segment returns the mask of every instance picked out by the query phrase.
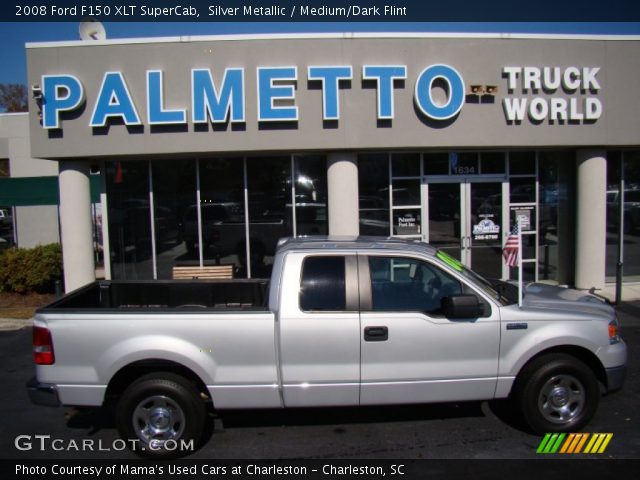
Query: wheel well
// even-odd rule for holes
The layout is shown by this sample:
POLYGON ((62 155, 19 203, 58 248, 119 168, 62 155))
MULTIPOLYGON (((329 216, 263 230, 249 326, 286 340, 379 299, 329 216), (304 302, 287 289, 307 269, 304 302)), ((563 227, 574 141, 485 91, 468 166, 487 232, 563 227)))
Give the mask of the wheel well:
POLYGON ((210 401, 210 394, 204 383, 197 374, 190 369, 178 363, 166 360, 158 359, 147 359, 149 360, 138 361, 121 368, 112 378, 108 384, 105 396, 105 403, 115 400, 124 392, 129 385, 144 375, 152 373, 160 373, 165 372, 179 375, 191 382, 204 398, 210 401))
POLYGON ((516 380, 512 388, 512 392, 514 392, 522 371, 532 362, 541 357, 550 354, 560 353, 569 355, 581 361, 589 367, 594 373, 598 381, 606 388, 607 386, 607 377, 604 367, 596 355, 587 349, 582 347, 571 345, 565 345, 550 348, 540 352, 527 361, 522 367, 516 376, 516 380))

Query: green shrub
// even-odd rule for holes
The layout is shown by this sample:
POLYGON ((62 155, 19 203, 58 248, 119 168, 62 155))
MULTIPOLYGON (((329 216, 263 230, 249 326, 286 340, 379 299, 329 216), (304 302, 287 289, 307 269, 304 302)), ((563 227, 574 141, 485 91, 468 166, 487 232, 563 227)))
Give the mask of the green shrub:
POLYGON ((23 293, 35 292, 40 293, 53 293, 55 289, 55 281, 61 278, 62 270, 62 252, 59 244, 50 244, 29 249, 23 248, 11 248, 0 253, 0 291, 23 293))

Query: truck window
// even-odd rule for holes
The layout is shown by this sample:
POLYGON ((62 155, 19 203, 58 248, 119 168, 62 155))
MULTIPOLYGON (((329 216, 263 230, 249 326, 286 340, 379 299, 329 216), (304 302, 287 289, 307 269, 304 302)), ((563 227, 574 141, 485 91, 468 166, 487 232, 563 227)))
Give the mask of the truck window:
POLYGON ((306 258, 303 262, 299 303, 301 311, 346 311, 345 276, 345 256, 316 256, 306 258))
POLYGON ((369 256, 372 294, 372 311, 416 311, 437 314, 441 308, 441 298, 462 293, 462 286, 460 282, 442 270, 431 264, 410 258, 369 256))

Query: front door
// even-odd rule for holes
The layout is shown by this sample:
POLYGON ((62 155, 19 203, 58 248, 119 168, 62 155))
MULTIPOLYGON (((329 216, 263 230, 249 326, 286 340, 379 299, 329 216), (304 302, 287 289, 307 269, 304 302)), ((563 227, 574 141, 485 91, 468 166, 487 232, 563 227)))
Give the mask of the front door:
POLYGON ((492 398, 496 387, 499 354, 500 318, 498 309, 486 302, 485 314, 481 318, 448 319, 441 312, 441 298, 467 293, 476 293, 434 261, 406 256, 392 256, 380 251, 369 255, 359 255, 358 260, 361 291, 361 376, 360 401, 361 405, 476 400, 492 398))
POLYGON ((426 201, 428 223, 425 233, 426 241, 461 261, 464 265, 487 277, 498 278, 503 277, 501 251, 504 226, 507 222, 503 202, 506 180, 502 178, 492 177, 462 178, 456 177, 443 179, 426 179, 423 185, 423 197, 426 201))

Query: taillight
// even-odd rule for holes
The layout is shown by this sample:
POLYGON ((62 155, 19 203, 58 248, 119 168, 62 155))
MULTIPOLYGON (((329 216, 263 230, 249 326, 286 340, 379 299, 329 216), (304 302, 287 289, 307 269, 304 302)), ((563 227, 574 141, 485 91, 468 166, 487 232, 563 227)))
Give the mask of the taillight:
POLYGON ((34 326, 33 329, 33 350, 34 360, 37 365, 52 365, 55 361, 52 339, 50 331, 46 328, 34 326))

